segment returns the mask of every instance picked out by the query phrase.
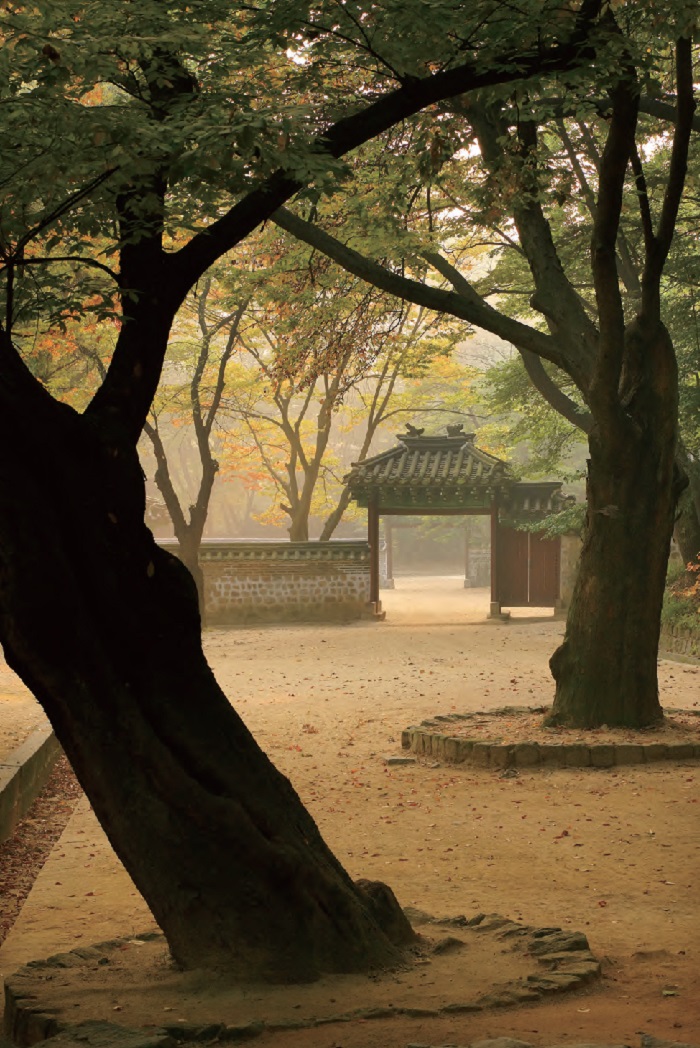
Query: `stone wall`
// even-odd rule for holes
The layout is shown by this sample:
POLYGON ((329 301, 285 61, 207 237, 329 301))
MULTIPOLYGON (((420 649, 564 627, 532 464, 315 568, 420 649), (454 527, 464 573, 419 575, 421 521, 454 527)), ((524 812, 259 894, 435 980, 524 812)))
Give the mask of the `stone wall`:
MULTIPOLYGON (((298 621, 347 621, 361 619, 369 611, 369 547, 366 541, 343 541, 294 543, 261 541, 245 542, 210 540, 201 543, 200 562, 204 578, 206 618, 208 624, 237 624, 298 621)), ((163 546, 174 550, 173 545, 163 542, 163 546)))
POLYGON ((568 609, 578 571, 579 561, 582 545, 582 541, 577 535, 567 534, 561 536, 560 598, 559 609, 568 609))
POLYGON ((660 652, 685 655, 689 657, 700 658, 700 631, 691 630, 678 627, 662 627, 660 641, 660 652))

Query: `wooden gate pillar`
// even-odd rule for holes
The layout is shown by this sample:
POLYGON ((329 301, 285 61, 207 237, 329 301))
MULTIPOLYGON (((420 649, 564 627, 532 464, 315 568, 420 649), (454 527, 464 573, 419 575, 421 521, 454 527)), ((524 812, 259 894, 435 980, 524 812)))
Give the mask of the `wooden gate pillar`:
POLYGON ((374 611, 379 612, 381 608, 379 597, 379 516, 377 503, 372 501, 368 505, 368 541, 370 548, 370 603, 375 605, 374 611))
POLYGON ((490 563, 491 569, 491 599, 488 618, 502 618, 499 585, 499 531, 497 498, 494 496, 491 503, 490 525, 491 541, 490 563))
POLYGON ((395 584, 393 574, 393 528, 391 516, 384 516, 384 529, 386 545, 386 578, 384 582, 384 587, 388 589, 395 589, 395 584))

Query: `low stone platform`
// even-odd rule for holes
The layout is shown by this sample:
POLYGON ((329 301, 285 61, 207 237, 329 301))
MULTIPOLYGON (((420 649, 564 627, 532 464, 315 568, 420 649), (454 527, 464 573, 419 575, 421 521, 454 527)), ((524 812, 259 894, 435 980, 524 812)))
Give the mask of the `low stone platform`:
MULTIPOLYGON (((546 743, 527 740, 527 731, 523 728, 524 741, 504 742, 499 738, 498 717, 517 721, 518 715, 546 714, 547 707, 522 707, 508 706, 493 710, 439 715, 403 730, 401 738, 402 747, 417 755, 466 765, 478 769, 502 770, 524 768, 578 768, 583 767, 606 768, 617 766, 653 763, 661 761, 692 761, 700 759, 700 741, 667 742, 651 741, 627 742, 568 742, 546 743), (493 738, 479 736, 469 737, 469 723, 493 719, 493 738), (460 730, 451 735, 447 730, 451 725, 460 730)), ((666 710, 668 714, 692 715, 688 710, 666 710)), ((700 731, 700 714, 693 711, 692 716, 697 716, 700 731)))
POLYGON ((290 987, 233 984, 218 972, 182 972, 173 968, 161 933, 104 942, 28 963, 5 981, 5 1033, 19 1047, 49 1039, 58 1046, 77 1043, 127 1048, 154 1048, 175 1042, 246 1041, 265 1032, 301 1029, 353 1021, 405 1017, 455 1016, 538 1001, 549 995, 578 990, 600 975, 600 963, 590 952, 585 934, 557 928, 533 928, 494 914, 436 919, 416 910, 405 911, 422 938, 400 969, 370 976, 327 976, 317 983, 290 987), (364 1007, 347 1011, 337 1006, 361 985, 364 1007), (103 1022, 116 1011, 125 1025, 103 1022))

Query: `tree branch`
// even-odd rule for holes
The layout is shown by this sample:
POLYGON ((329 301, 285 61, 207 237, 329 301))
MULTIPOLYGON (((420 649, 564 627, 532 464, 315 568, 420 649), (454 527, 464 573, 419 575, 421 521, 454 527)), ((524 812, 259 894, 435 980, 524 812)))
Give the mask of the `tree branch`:
POLYGON ((26 245, 37 237, 47 228, 92 193, 112 176, 118 169, 114 167, 106 170, 68 197, 22 236, 18 241, 15 250, 15 254, 20 254, 26 245))
MULTIPOLYGON (((633 254, 622 226, 619 227, 618 232, 617 248, 618 254, 619 272, 628 294, 638 301, 641 296, 641 286, 639 274, 633 258, 633 254)), ((580 119, 577 123, 583 139, 584 147, 589 159, 599 173, 600 167, 600 155, 597 149, 595 141, 588 126, 580 119)), ((593 207, 590 214, 595 220, 595 198, 593 198, 593 207)))
MULTIPOLYGON (((535 288, 529 304, 546 319, 559 356, 555 363, 573 377, 581 390, 586 391, 597 340, 597 332, 582 300, 566 276, 553 237, 551 227, 540 202, 540 181, 537 128, 532 120, 521 120, 517 125, 517 159, 512 161, 503 144, 503 137, 507 132, 507 125, 500 112, 479 103, 467 106, 458 100, 455 110, 462 113, 476 133, 485 165, 496 187, 502 175, 503 164, 515 163, 518 190, 512 204, 512 213, 522 250, 527 260, 535 288)), ((532 349, 517 342, 513 340, 518 348, 532 349)))
MULTIPOLYGON (((322 252, 350 272, 392 295, 436 311, 451 315, 485 329, 514 344, 544 357, 563 369, 567 369, 553 338, 527 325, 502 314, 482 299, 466 281, 470 295, 443 290, 394 273, 350 248, 313 224, 305 221, 284 208, 279 208, 271 218, 275 223, 299 239, 322 252)), ((442 258, 439 265, 451 265, 442 258)))
POLYGON ((564 393, 548 374, 544 367, 540 358, 528 351, 520 351, 522 360, 526 371, 533 385, 554 410, 586 434, 590 433, 592 426, 592 418, 590 414, 581 410, 576 403, 564 393))
MULTIPOLYGON (((679 99, 672 101, 667 101, 641 96, 639 103, 639 107, 640 111, 648 115, 652 115, 660 119, 676 123, 677 120, 679 99)), ((696 132, 700 132, 700 117, 693 115, 695 106, 690 115, 690 126, 692 131, 696 132)))
POLYGON ((590 402, 610 413, 618 408, 618 388, 624 354, 624 339, 625 319, 617 271, 616 246, 622 206, 625 174, 634 149, 637 120, 637 101, 636 80, 633 69, 623 70, 623 77, 612 92, 613 110, 600 165, 599 192, 591 245, 591 260, 600 330, 600 342, 590 387, 590 402))
POLYGON ((646 179, 640 155, 635 142, 631 155, 631 165, 634 176, 637 195, 646 254, 648 255, 653 251, 655 244, 655 238, 646 179))
POLYGON ((237 340, 239 325, 250 300, 249 298, 240 304, 236 311, 230 318, 231 325, 224 350, 219 362, 213 398, 205 422, 205 428, 208 436, 211 432, 212 426, 220 405, 225 387, 225 372, 237 340))
POLYGON ((559 118, 556 121, 558 134, 563 144, 571 166, 575 174, 588 208, 591 218, 595 219, 596 209, 596 205, 594 193, 589 184, 575 148, 567 131, 563 119, 559 118))
MULTIPOLYGON (((336 160, 431 105, 468 92, 570 69, 595 58, 595 48, 587 43, 587 34, 600 13, 603 0, 585 0, 581 7, 576 30, 568 41, 531 54, 507 53, 493 58, 487 70, 479 70, 475 63, 470 62, 420 78, 406 78, 400 87, 351 115, 336 122, 311 145, 311 152, 336 160)), ((169 259, 171 304, 176 309, 195 282, 218 258, 237 244, 304 186, 281 169, 268 178, 263 185, 249 193, 218 220, 197 234, 169 259)))
POLYGON ((178 496, 173 485, 166 453, 157 425, 146 419, 143 429, 152 444, 157 465, 155 479, 158 488, 163 496, 178 542, 184 543, 187 533, 187 522, 178 496))
POLYGON ((660 282, 663 269, 672 241, 686 177, 690 136, 695 105, 693 87, 692 46, 689 38, 680 38, 676 45, 676 63, 677 97, 676 120, 669 170, 659 223, 653 248, 648 250, 642 279, 643 297, 642 312, 656 318, 660 313, 660 282))
POLYGON ((267 452, 266 447, 261 440, 251 423, 248 415, 244 413, 243 418, 244 422, 247 427, 264 465, 269 475, 288 498, 293 502, 292 491, 289 484, 275 468, 267 452))
MULTIPOLYGON (((303 187, 306 181, 281 168, 232 206, 227 213, 197 233, 180 250, 168 255, 161 245, 167 170, 157 171, 119 197, 118 208, 121 228, 122 300, 124 320, 106 378, 85 412, 135 445, 157 388, 173 318, 191 288, 213 263, 241 241, 303 187)), ((521 81, 581 66, 595 57, 596 47, 588 42, 588 33, 598 18, 603 0, 583 0, 576 16, 574 31, 562 42, 545 48, 536 45, 524 53, 510 51, 494 56, 485 69, 473 61, 421 77, 406 77, 399 87, 330 126, 308 147, 317 160, 335 161, 404 120, 445 99, 485 87, 521 81)), ((170 103, 169 90, 179 99, 193 92, 192 79, 176 67, 174 76, 167 76, 158 90, 165 94, 154 98, 154 119, 160 119, 170 103)), ((154 50, 155 84, 158 88, 157 68, 171 61, 171 57, 154 50)), ((549 346, 539 335, 539 351, 544 353, 549 346)))
POLYGON ((44 257, 40 256, 22 257, 13 263, 18 267, 22 267, 40 264, 51 264, 63 262, 75 262, 88 267, 95 268, 106 273, 115 283, 119 283, 119 274, 107 265, 96 260, 82 256, 66 255, 68 256, 48 256, 44 257))

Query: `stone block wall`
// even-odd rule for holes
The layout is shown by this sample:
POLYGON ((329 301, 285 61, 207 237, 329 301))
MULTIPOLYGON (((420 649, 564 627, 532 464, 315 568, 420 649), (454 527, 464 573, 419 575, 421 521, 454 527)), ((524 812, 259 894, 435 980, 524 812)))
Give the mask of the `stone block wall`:
POLYGON ((261 541, 247 542, 209 540, 202 543, 200 559, 204 580, 206 618, 208 624, 238 624, 299 621, 348 621, 360 619, 368 612, 370 559, 368 542, 362 541, 343 541, 294 543, 261 541))
POLYGON ((662 627, 660 641, 660 652, 679 654, 700 659, 700 631, 674 627, 670 628, 662 627))
POLYGON ((577 535, 568 534, 561 536, 560 585, 560 598, 559 607, 564 610, 569 607, 575 581, 577 577, 582 541, 577 535))

